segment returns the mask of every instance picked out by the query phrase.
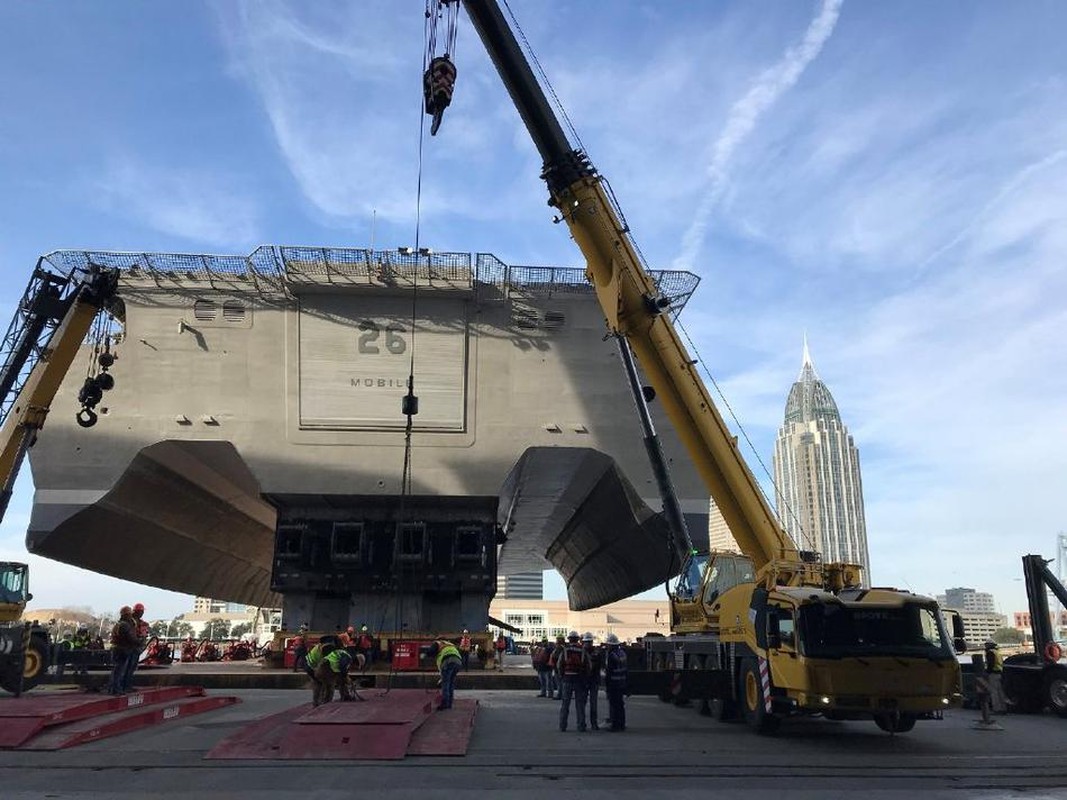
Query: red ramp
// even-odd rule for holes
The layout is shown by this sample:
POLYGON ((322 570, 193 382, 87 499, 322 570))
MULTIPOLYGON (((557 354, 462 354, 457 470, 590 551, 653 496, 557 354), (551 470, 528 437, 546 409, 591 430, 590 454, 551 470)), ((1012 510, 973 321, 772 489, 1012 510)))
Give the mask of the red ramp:
POLYGON ((84 693, 39 693, 18 698, 0 698, 0 749, 58 749, 120 734, 180 717, 211 710, 238 702, 234 697, 206 697, 202 687, 165 687, 119 696, 103 696, 84 693))

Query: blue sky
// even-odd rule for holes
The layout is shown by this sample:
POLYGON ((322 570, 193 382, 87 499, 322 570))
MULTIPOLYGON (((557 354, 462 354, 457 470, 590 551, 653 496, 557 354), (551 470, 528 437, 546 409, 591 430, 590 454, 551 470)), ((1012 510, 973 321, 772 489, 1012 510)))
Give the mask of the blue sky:
MULTIPOLYGON (((1058 2, 625 2, 510 2, 595 164, 609 179, 652 266, 691 268, 704 279, 682 320, 766 464, 807 332, 817 371, 830 387, 860 450, 874 581, 931 593, 959 584, 993 592, 1003 613, 1025 608, 1018 558, 1029 551, 1050 555, 1065 520, 1067 358, 1064 354, 1067 230, 1067 51, 1061 46, 1067 7, 1058 2)), ((390 247, 414 243, 424 4, 415 0, 300 4, 258 2, 62 4, 11 0, 0 5, 0 301, 10 314, 39 254, 64 247, 244 253, 262 242, 390 247)), ((425 144, 420 242, 439 250, 491 251, 509 263, 578 265, 581 256, 562 228, 551 224, 535 151, 465 16, 457 46, 458 85, 440 134, 425 144)), ((185 599, 34 559, 34 589, 43 605, 78 603, 104 608, 139 597, 167 615, 186 609, 185 599)), ((32 489, 26 475, 0 532, 0 557, 19 558, 32 489)))

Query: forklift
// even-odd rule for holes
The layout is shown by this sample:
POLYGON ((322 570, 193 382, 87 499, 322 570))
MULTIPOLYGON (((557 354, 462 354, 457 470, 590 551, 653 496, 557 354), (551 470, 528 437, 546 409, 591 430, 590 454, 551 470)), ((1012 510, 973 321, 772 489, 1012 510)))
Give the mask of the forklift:
POLYGON ((1055 628, 1050 615, 1048 592, 1052 592, 1063 606, 1067 608, 1067 589, 1048 567, 1048 561, 1039 555, 1025 555, 1022 559, 1033 640, 1033 652, 1016 654, 1005 659, 1003 666, 1002 686, 1012 710, 1017 713, 1039 713, 1047 707, 1060 717, 1067 717, 1067 666, 1062 645, 1055 640, 1055 628))

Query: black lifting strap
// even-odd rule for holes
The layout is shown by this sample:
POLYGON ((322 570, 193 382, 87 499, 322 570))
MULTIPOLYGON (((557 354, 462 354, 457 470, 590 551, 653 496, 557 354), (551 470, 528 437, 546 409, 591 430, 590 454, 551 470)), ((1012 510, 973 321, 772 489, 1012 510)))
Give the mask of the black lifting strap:
POLYGON ((426 113, 432 116, 431 135, 435 135, 439 128, 444 111, 451 104, 457 73, 456 68, 447 54, 432 59, 424 75, 424 96, 426 113))

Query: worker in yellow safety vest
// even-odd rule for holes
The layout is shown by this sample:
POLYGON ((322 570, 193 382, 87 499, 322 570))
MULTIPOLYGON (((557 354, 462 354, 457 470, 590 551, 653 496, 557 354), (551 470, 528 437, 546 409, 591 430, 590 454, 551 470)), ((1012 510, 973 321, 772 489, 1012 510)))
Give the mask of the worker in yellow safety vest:
POLYGON ((339 688, 341 701, 349 701, 353 699, 348 684, 348 671, 352 661, 352 657, 345 649, 335 648, 325 655, 316 667, 315 678, 315 691, 313 697, 313 705, 317 706, 332 701, 335 686, 339 688))
POLYGON ((439 711, 452 708, 454 695, 455 680, 461 665, 462 661, 459 649, 450 641, 441 639, 434 642, 431 648, 431 652, 436 658, 436 664, 441 677, 441 701, 438 707, 439 711))
POLYGON ((999 652, 997 642, 987 641, 984 646, 986 677, 993 714, 1002 714, 1006 712, 1007 706, 1002 685, 1003 659, 999 652))

